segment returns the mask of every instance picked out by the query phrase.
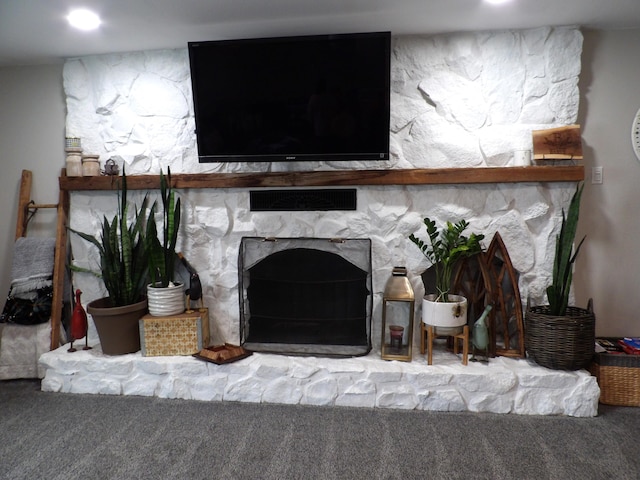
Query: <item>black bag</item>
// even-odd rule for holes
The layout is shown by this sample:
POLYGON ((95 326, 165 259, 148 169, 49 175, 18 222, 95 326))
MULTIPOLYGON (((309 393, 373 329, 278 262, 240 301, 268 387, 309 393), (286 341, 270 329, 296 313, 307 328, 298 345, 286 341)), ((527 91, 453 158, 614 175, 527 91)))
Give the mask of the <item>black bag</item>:
POLYGON ((7 323, 13 323, 25 325, 33 325, 45 323, 49 320, 51 314, 53 287, 48 286, 36 290, 36 296, 32 299, 28 299, 9 296, 6 301, 2 314, 0 316, 0 322, 7 323))

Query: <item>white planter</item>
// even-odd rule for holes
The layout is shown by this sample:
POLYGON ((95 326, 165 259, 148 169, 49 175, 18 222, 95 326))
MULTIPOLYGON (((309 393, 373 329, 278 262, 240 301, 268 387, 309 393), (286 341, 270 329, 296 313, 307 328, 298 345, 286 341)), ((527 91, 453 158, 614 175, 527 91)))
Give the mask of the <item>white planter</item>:
POLYGON ((184 288, 183 284, 179 283, 168 287, 155 287, 150 284, 147 287, 147 293, 149 313, 153 316, 169 316, 183 313, 185 310, 185 301, 184 288))
POLYGON ((436 294, 424 295, 422 303, 422 320, 425 324, 437 327, 438 330, 451 329, 458 330, 467 323, 467 299, 459 295, 449 295, 449 302, 435 302, 436 294))

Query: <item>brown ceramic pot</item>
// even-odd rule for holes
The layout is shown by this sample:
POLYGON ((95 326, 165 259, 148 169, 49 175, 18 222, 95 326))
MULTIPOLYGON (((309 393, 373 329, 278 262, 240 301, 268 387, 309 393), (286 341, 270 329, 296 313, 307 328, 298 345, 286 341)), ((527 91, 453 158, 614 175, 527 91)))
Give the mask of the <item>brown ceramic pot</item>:
POLYGON ((90 302, 87 306, 87 311, 92 317, 98 333, 103 353, 109 355, 118 355, 136 352, 140 350, 140 337, 138 320, 147 313, 147 298, 135 304, 119 307, 110 307, 108 297, 104 297, 90 302))

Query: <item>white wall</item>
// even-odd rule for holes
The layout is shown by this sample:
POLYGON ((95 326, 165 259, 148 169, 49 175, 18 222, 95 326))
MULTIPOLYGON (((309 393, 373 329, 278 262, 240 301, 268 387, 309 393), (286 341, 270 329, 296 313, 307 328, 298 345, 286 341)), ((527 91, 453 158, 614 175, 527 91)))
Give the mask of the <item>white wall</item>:
POLYGON ((579 235, 588 235, 577 262, 574 284, 578 306, 586 306, 589 297, 593 298, 596 315, 596 331, 598 335, 620 336, 627 335, 640 336, 640 289, 638 279, 640 268, 640 212, 640 163, 633 153, 631 145, 631 120, 640 106, 640 29, 617 31, 586 31, 584 39, 583 66, 580 84, 581 98, 579 120, 582 126, 587 182, 582 203, 579 235), (591 185, 591 166, 603 166, 604 184, 591 185))
MULTIPOLYGON (((2 208, 0 216, 0 305, 4 305, 10 282, 13 244, 15 235, 17 208, 21 173, 23 169, 33 170, 32 198, 37 203, 58 203, 58 187, 57 178, 64 164, 65 108, 62 86, 62 64, 24 67, 0 68, 0 204, 2 208)), ((55 236, 55 210, 43 211, 30 223, 29 234, 41 236, 55 236)))

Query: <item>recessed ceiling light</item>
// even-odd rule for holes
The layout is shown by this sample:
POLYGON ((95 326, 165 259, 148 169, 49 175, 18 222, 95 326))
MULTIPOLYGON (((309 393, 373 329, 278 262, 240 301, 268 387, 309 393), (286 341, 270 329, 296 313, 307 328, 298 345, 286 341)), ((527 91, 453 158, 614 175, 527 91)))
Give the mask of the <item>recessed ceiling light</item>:
POLYGON ((486 3, 492 4, 496 5, 510 2, 511 0, 485 0, 486 3))
POLYGON ((78 9, 70 12, 67 18, 71 26, 78 29, 87 31, 89 30, 93 30, 99 27, 101 23, 99 16, 95 13, 85 9, 78 9))

